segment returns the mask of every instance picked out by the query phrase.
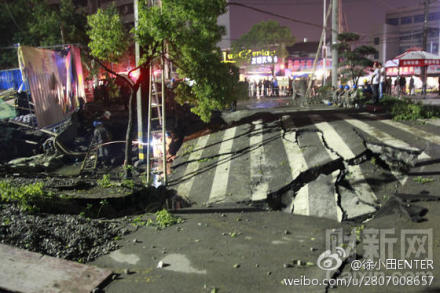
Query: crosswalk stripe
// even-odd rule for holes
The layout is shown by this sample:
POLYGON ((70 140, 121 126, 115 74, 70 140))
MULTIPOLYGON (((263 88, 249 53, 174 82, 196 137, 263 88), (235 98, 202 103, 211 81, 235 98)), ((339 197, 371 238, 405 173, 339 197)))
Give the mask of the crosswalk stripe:
POLYGON ((315 127, 323 133, 325 141, 326 141, 329 147, 330 147, 342 157, 346 159, 351 159, 355 158, 356 155, 354 153, 344 141, 334 128, 334 127, 327 122, 321 122, 315 124, 315 127))
POLYGON ((391 126, 399 129, 410 134, 421 138, 428 141, 436 144, 440 144, 440 137, 434 134, 426 132, 426 131, 398 122, 390 120, 380 120, 380 122, 391 126))
POLYGON ((425 123, 435 126, 440 126, 440 119, 432 119, 434 120, 430 119, 432 120, 425 120, 425 123))
MULTIPOLYGON (((326 122, 321 122, 314 125, 323 132, 327 143, 331 145, 334 150, 338 150, 339 155, 346 157, 350 159, 355 157, 355 155, 347 144, 342 138, 336 131, 333 126, 326 122)), ((368 183, 366 183, 366 178, 365 178, 359 165, 350 166, 355 178, 359 178, 358 182, 360 193, 357 195, 361 197, 360 199, 364 201, 369 203, 373 203, 377 198, 375 194, 368 183)))
POLYGON ((292 181, 304 171, 307 170, 308 166, 303 153, 299 147, 295 142, 294 144, 296 132, 287 132, 282 140, 283 145, 287 156, 288 163, 290 167, 291 171, 291 177, 289 181, 292 181))
MULTIPOLYGON (((405 142, 390 135, 378 129, 378 128, 356 119, 345 119, 346 122, 368 134, 369 135, 378 139, 383 143, 392 146, 399 148, 413 150, 418 150, 405 142)), ((431 157, 423 151, 419 156, 419 159, 428 159, 431 157)), ((336 114, 338 116, 340 115, 336 114)))
MULTIPOLYGON (((182 178, 184 179, 190 175, 193 172, 197 171, 199 167, 199 161, 203 153, 203 151, 206 146, 210 136, 209 134, 199 137, 195 145, 195 151, 192 152, 187 160, 190 162, 185 170, 184 174, 182 178)), ((178 195, 183 195, 188 194, 192 186, 194 181, 195 175, 192 175, 189 179, 185 181, 180 183, 177 188, 178 195)))
POLYGON ((220 147, 219 154, 227 154, 219 158, 218 163, 215 170, 215 173, 210 193, 208 202, 210 203, 217 202, 225 198, 227 190, 227 185, 232 155, 227 153, 230 153, 232 149, 234 138, 238 127, 233 127, 226 130, 224 134, 223 141, 220 147))
POLYGON ((263 126, 263 122, 264 121, 260 120, 255 123, 255 127, 253 133, 250 138, 250 148, 260 145, 262 146, 250 151, 250 177, 252 182, 257 182, 252 192, 252 201, 257 201, 266 199, 269 186, 267 181, 263 180, 263 175, 261 170, 261 166, 265 166, 266 162, 263 143, 263 132, 262 134, 263 126))

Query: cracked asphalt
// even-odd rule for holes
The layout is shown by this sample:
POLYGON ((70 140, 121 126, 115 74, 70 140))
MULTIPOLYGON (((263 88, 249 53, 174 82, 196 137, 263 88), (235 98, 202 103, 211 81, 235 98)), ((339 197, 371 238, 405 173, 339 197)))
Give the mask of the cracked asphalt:
POLYGON ((119 277, 104 287, 105 292, 352 292, 440 292, 438 272, 440 241, 438 225, 440 219, 436 210, 440 208, 439 137, 438 121, 420 122, 396 122, 383 115, 334 110, 319 111, 308 109, 287 113, 276 109, 271 113, 252 112, 230 114, 230 128, 188 142, 179 151, 171 181, 178 193, 193 203, 192 209, 175 213, 185 222, 161 231, 148 227, 138 227, 137 231, 120 241, 121 249, 97 259, 92 263, 119 273, 119 277), (378 263, 379 258, 403 260, 433 259, 433 269, 419 268, 394 269, 390 267, 354 271, 350 265, 356 260, 365 261, 370 255, 378 263), (339 255, 340 264, 326 271, 318 258, 335 245, 343 248, 347 255, 339 255), (327 277, 356 280, 358 284, 330 286, 322 282, 327 277), (320 284, 315 286, 300 284, 290 286, 289 282, 304 278, 318 280, 320 284), (407 277, 420 280, 421 276, 432 276, 430 284, 410 283, 407 277), (392 283, 387 286, 371 282, 381 276, 392 283), (256 211, 255 208, 270 208, 279 210, 256 211), (397 278, 401 284, 392 284, 397 278))

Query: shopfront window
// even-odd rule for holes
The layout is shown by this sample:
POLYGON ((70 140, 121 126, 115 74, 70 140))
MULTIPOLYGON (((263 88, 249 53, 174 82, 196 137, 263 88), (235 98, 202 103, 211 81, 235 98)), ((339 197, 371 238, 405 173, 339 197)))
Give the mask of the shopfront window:
POLYGON ((408 16, 404 17, 401 17, 400 22, 402 25, 407 24, 411 24, 412 22, 412 16, 408 16))
POLYGON ((399 18, 390 18, 386 20, 386 23, 390 25, 398 25, 399 23, 399 18))

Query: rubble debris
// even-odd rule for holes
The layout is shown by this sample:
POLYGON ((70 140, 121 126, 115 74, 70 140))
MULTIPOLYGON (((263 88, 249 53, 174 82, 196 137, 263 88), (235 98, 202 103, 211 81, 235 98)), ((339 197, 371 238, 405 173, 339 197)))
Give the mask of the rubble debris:
MULTIPOLYGON (((203 152, 201 159, 196 162, 188 160, 188 153, 182 153, 176 160, 173 186, 180 195, 191 200, 188 191, 195 194, 207 193, 207 203, 215 197, 216 205, 231 202, 248 202, 254 206, 286 211, 290 213, 322 217, 339 221, 350 220, 361 221, 375 215, 384 199, 379 190, 380 200, 376 196, 376 190, 372 190, 371 182, 378 182, 374 177, 378 172, 386 178, 380 182, 380 189, 395 189, 394 185, 398 179, 395 170, 405 171, 416 162, 417 157, 422 157, 423 151, 403 144, 399 146, 383 144, 364 136, 351 126, 344 128, 343 135, 327 122, 322 122, 296 129, 289 117, 283 116, 278 120, 267 122, 261 127, 262 119, 245 121, 230 132, 237 133, 230 151, 224 154, 219 153, 219 149, 227 130, 212 135, 201 141, 210 140, 197 148, 198 141, 192 142, 191 147, 203 152), (248 180, 248 184, 236 184, 234 179, 229 179, 228 186, 233 186, 234 191, 223 189, 219 191, 213 187, 207 191, 194 181, 214 180, 217 165, 223 170, 219 174, 242 180, 248 180), (234 160, 234 164, 229 163, 231 172, 219 157, 234 160), (193 172, 194 166, 197 166, 197 172, 193 172), (350 142, 349 148, 346 141, 350 142)), ((198 196, 195 203, 203 206, 202 196, 198 196)))
POLYGON ((114 239, 128 233, 128 224, 123 221, 104 222, 99 220, 88 219, 77 215, 53 215, 49 214, 41 215, 35 215, 24 213, 15 205, 3 204, 0 208, 0 242, 6 244, 52 256, 82 262, 89 262, 102 255, 119 248, 119 246, 114 239))

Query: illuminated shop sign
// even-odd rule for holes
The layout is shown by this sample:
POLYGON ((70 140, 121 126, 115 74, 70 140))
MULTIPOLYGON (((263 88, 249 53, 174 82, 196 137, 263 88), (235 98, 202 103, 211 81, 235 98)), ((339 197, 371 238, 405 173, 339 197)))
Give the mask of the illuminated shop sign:
POLYGON ((239 52, 235 53, 222 52, 223 56, 222 62, 227 63, 235 63, 239 60, 243 60, 248 62, 251 64, 272 64, 278 62, 278 58, 275 50, 259 50, 255 51, 250 49, 246 49, 239 52))
POLYGON ((259 56, 257 57, 252 57, 251 60, 251 64, 270 64, 277 63, 278 61, 278 57, 276 56, 259 56))

